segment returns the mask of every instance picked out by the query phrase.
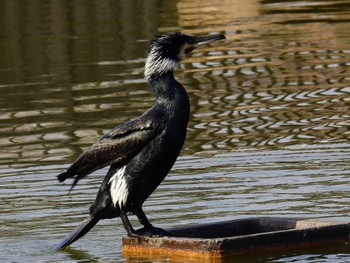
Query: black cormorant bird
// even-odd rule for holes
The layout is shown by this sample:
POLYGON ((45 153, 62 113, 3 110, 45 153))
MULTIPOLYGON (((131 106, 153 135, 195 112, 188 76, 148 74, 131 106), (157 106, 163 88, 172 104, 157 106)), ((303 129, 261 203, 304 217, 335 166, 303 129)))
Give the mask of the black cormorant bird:
POLYGON ((158 186, 169 172, 178 156, 185 140, 190 110, 189 98, 183 86, 174 79, 173 71, 184 55, 188 53, 200 45, 217 40, 225 39, 225 35, 219 34, 201 37, 177 33, 168 33, 157 37, 151 42, 146 62, 144 74, 156 97, 155 105, 139 117, 116 127, 109 131, 80 155, 77 159, 65 172, 58 175, 58 180, 62 182, 69 178, 75 178, 71 190, 78 181, 94 171, 107 166, 111 166, 101 185, 96 198, 90 209, 90 216, 69 234, 53 250, 63 249, 87 233, 101 219, 120 217, 128 236, 153 235, 167 235, 166 231, 152 226, 143 211, 142 206, 144 202, 158 186), (144 227, 140 230, 135 230, 131 225, 127 216, 128 212, 135 214, 144 227))

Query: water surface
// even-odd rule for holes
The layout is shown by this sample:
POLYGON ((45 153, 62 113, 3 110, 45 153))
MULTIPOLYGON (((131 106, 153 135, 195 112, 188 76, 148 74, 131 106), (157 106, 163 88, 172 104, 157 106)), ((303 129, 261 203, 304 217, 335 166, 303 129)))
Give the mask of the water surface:
MULTIPOLYGON (((349 138, 350 64, 350 1, 278 1, 274 0, 218 1, 133 1, 122 1, 56 1, 38 2, 2 1, 0 5, 0 56, 0 187, 1 259, 5 262, 21 262, 24 258, 34 262, 119 262, 164 261, 168 259, 130 258, 121 255, 121 238, 125 233, 119 219, 103 221, 68 251, 53 253, 50 249, 80 221, 85 218, 107 169, 97 171, 79 184, 72 193, 68 195, 69 183, 59 184, 55 179, 78 155, 105 132, 116 125, 139 115, 153 105, 154 98, 142 75, 148 40, 155 34, 174 30, 193 34, 224 33, 228 39, 201 48, 190 54, 176 71, 175 76, 186 87, 191 99, 191 117, 184 149, 169 176, 145 204, 145 211, 153 223, 164 228, 254 216, 272 216, 301 217, 349 222, 350 216, 350 142, 349 138)), ((234 258, 235 262, 350 262, 349 245, 234 258)))

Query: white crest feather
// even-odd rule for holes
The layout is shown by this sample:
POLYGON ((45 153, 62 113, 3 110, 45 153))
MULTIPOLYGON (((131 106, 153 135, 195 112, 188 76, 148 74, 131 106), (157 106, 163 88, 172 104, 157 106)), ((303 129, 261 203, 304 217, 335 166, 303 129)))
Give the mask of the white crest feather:
POLYGON ((125 172, 126 166, 121 167, 123 168, 118 169, 109 181, 110 185, 110 191, 113 203, 116 207, 118 203, 119 208, 123 208, 121 207, 126 204, 129 192, 126 181, 124 176, 125 172))
POLYGON ((154 46, 149 53, 147 59, 146 58, 145 70, 144 74, 146 79, 148 80, 150 79, 152 75, 161 75, 169 71, 173 71, 179 62, 172 59, 163 57, 162 57, 157 46, 154 46))

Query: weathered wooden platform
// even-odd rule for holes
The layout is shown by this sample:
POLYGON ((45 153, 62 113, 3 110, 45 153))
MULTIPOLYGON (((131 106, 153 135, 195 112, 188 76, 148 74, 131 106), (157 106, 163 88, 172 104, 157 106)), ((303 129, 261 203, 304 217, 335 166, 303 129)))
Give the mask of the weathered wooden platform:
POLYGON ((191 226, 167 230, 174 236, 168 237, 124 237, 122 241, 123 247, 123 254, 131 256, 168 256, 172 257, 177 256, 189 258, 216 259, 228 256, 239 255, 262 252, 268 252, 298 248, 309 247, 323 246, 340 243, 346 244, 350 239, 350 223, 329 222, 314 220, 266 217, 260 217, 256 218, 240 219, 235 220, 191 226))

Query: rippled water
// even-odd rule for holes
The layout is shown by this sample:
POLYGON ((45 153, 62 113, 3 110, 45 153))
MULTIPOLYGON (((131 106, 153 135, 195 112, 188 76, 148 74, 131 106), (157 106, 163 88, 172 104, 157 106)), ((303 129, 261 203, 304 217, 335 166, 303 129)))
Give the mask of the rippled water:
MULTIPOLYGON (((55 179, 77 156, 107 130, 122 122, 139 115, 154 104, 152 94, 143 78, 143 68, 148 40, 156 33, 177 30, 193 34, 224 33, 228 39, 196 50, 187 58, 175 73, 177 78, 188 90, 192 104, 188 136, 182 153, 169 176, 145 204, 145 210, 154 224, 165 228, 254 216, 292 216, 350 222, 350 142, 349 138, 350 64, 350 1, 279 1, 275 0, 217 1, 141 1, 73 1, 68 3, 61 1, 36 2, 2 1, 0 5, 0 56, 0 188, 1 259, 5 262, 21 262, 24 258, 36 262, 65 261, 69 262, 162 261, 167 259, 134 259, 121 255, 121 237, 125 234, 119 219, 104 221, 65 252, 51 253, 51 248, 80 221, 84 219, 106 170, 97 171, 82 182, 68 195, 69 184, 59 184, 55 179)), ((348 245, 343 246, 248 256, 228 260, 238 262, 350 262, 350 250, 348 245)))

